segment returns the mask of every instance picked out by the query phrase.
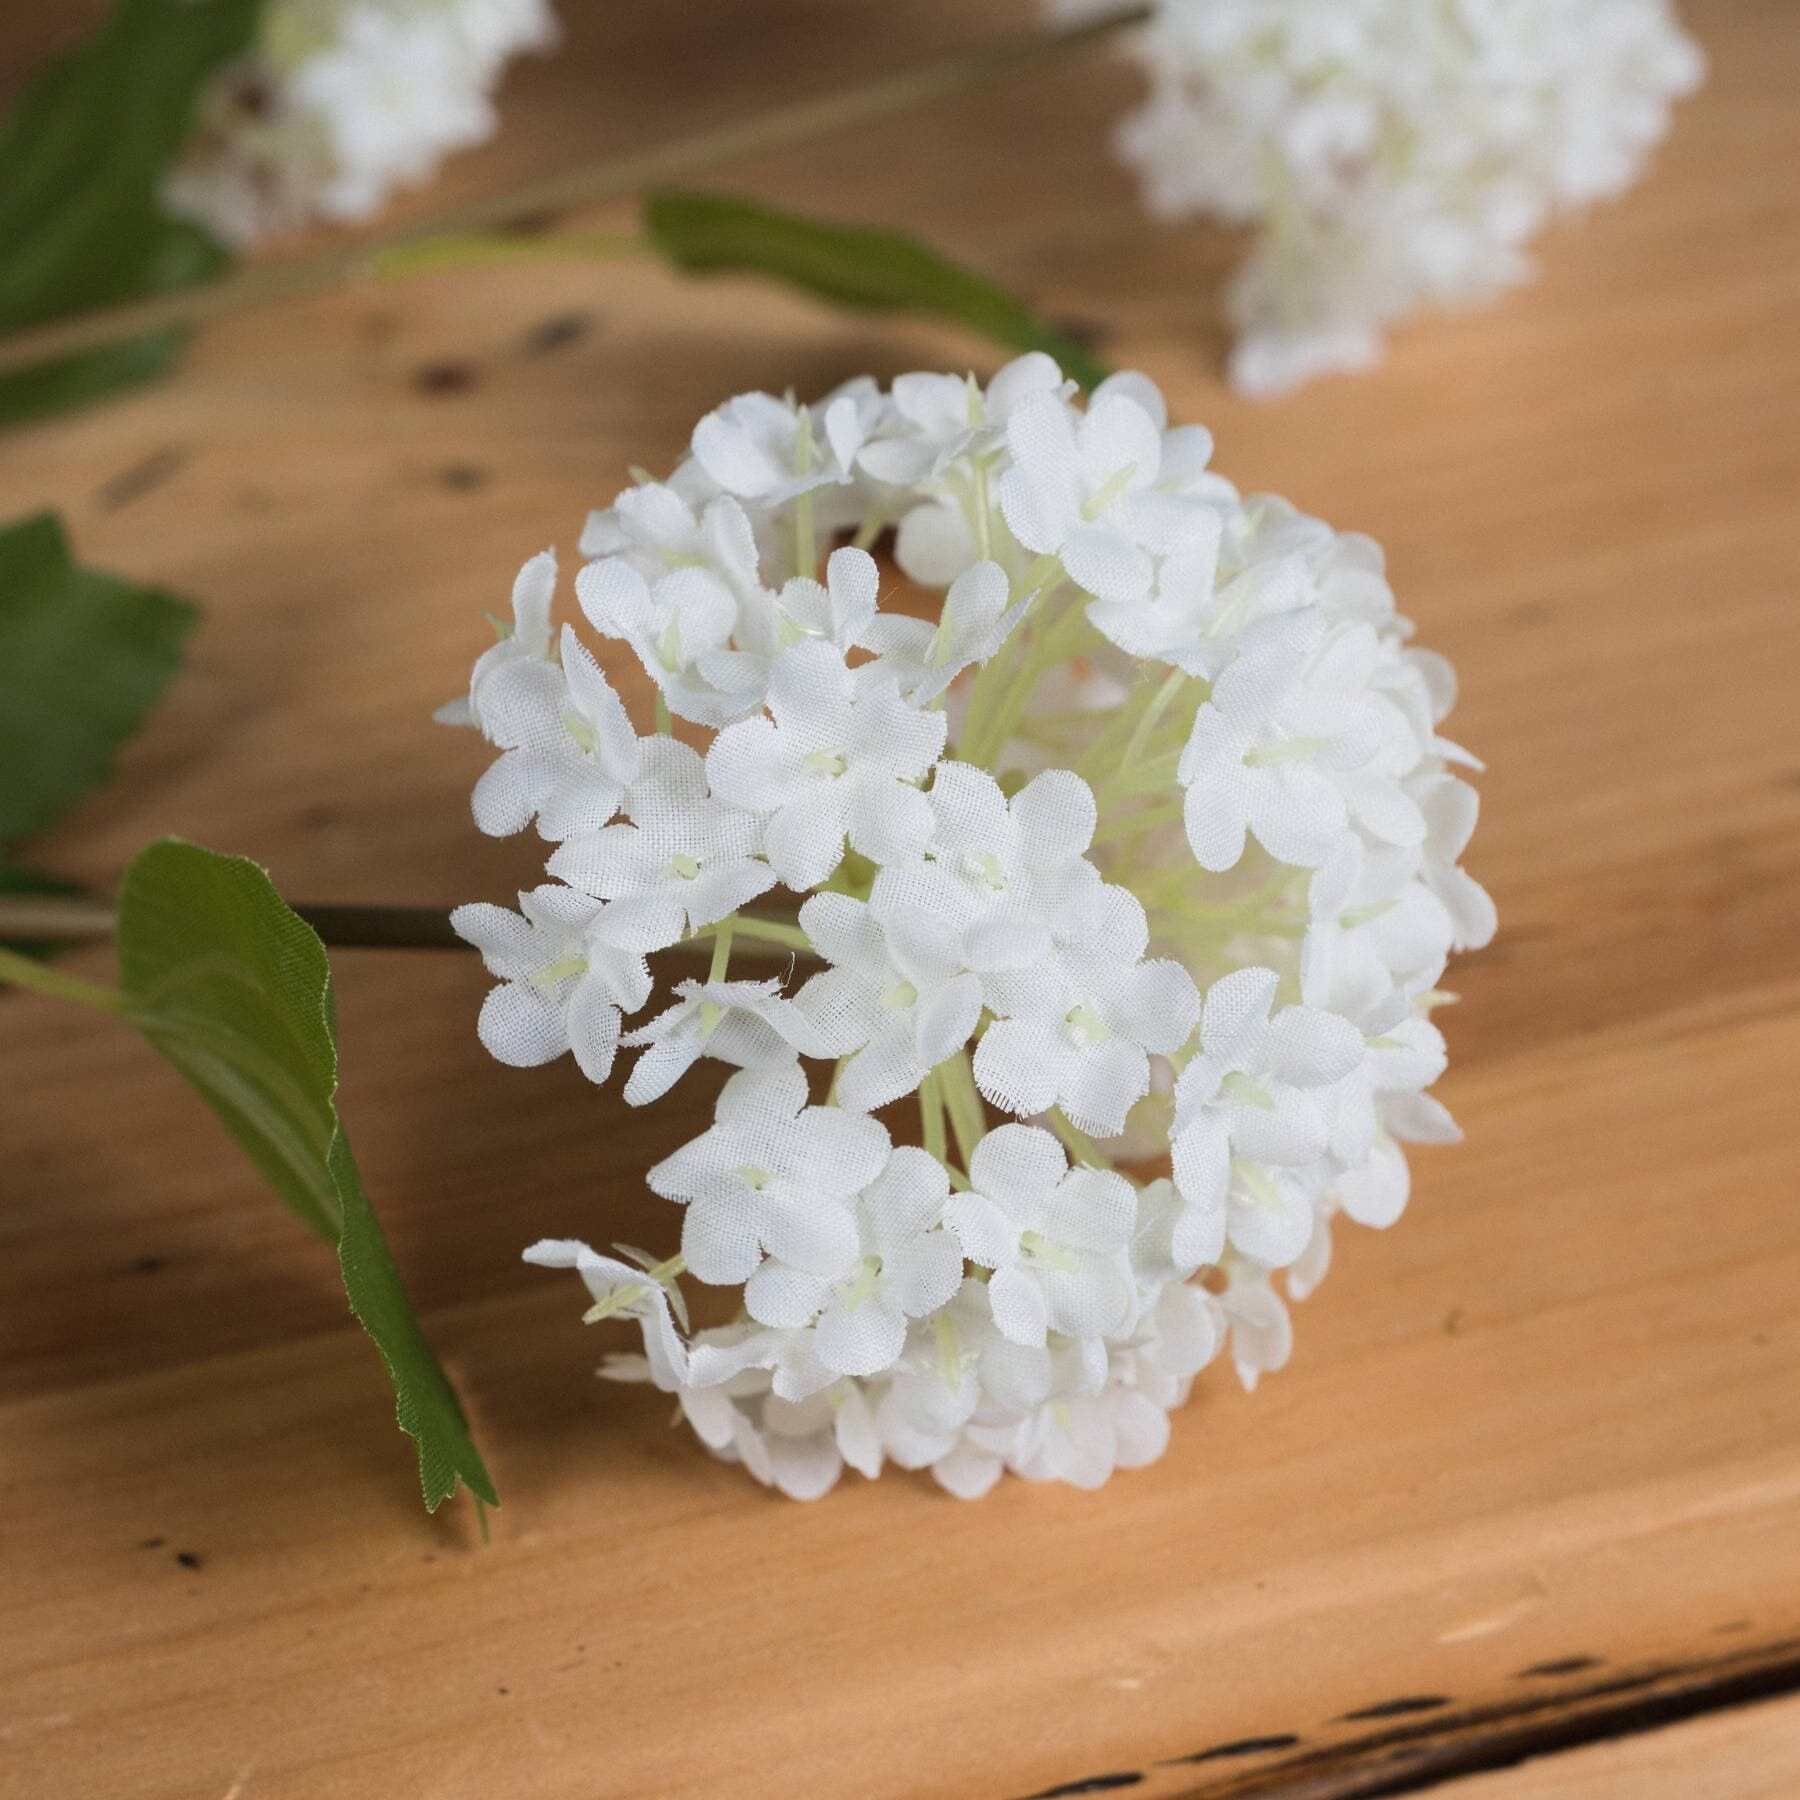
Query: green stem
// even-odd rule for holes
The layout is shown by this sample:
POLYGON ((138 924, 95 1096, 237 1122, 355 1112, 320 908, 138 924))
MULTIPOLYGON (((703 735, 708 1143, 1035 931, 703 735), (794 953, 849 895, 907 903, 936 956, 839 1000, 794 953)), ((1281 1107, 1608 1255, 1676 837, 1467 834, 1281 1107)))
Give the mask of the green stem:
POLYGON ((1129 766, 1139 757, 1156 725, 1188 677, 1180 668, 1174 668, 1157 689, 1133 732, 1122 759, 1124 765, 1129 766))
POLYGON ((1074 1163, 1104 1169, 1111 1168, 1111 1160, 1098 1148, 1090 1137, 1069 1121, 1059 1108, 1053 1108, 1044 1118, 1064 1146, 1074 1163))
POLYGON ((15 952, 0 948, 0 982, 97 1010, 117 1015, 124 1010, 123 997, 118 991, 73 975, 15 952))
POLYGON ((376 253, 367 263, 367 274, 378 279, 402 278, 453 268, 474 267, 550 258, 605 259, 655 255, 654 245, 643 234, 580 232, 548 233, 447 233, 420 241, 402 243, 376 253))
POLYGON ((728 969, 732 940, 738 921, 732 916, 719 922, 716 928, 708 977, 709 984, 723 981, 728 969))
POLYGON ((976 1148, 986 1133, 986 1120, 966 1050, 960 1050, 940 1064, 935 1072, 941 1077, 942 1090, 961 1159, 966 1168, 971 1162, 976 1148))
POLYGON ((707 167, 736 168, 765 153, 886 118, 1059 58, 1147 21, 1153 8, 1141 4, 1062 31, 1029 30, 939 58, 858 87, 837 89, 742 120, 544 177, 375 237, 335 248, 315 257, 253 264, 221 279, 21 330, 0 339, 0 374, 161 329, 202 324, 249 308, 318 291, 366 274, 371 267, 434 238, 464 238, 679 181, 707 167))
POLYGON ((1184 814, 1185 798, 1178 798, 1168 802, 1144 808, 1135 813, 1115 817, 1101 823, 1092 841, 1094 846, 1128 839, 1165 825, 1179 821, 1184 814))
POLYGON ((918 1093, 923 1144, 928 1153, 941 1163, 947 1163, 946 1125, 943 1095, 940 1079, 936 1070, 931 1070, 922 1080, 918 1093))
POLYGON ((682 942, 692 944, 716 938, 728 926, 738 937, 775 943, 797 951, 815 954, 810 938, 798 925, 756 913, 740 911, 719 924, 700 928, 682 942))

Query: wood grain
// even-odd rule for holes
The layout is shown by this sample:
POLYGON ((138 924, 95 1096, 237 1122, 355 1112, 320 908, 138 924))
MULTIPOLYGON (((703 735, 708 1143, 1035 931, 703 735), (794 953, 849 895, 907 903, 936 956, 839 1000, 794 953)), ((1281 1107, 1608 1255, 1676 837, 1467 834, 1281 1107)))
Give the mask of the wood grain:
MULTIPOLYGON (((1640 191, 1542 244, 1543 280, 1497 307, 1408 329, 1380 373, 1255 406, 1222 391, 1212 287, 1231 247, 1211 232, 1147 228, 1101 146, 1133 80, 1105 57, 723 177, 776 200, 925 231, 1163 381, 1179 414, 1213 424, 1226 472, 1384 540, 1404 606, 1464 673, 1458 732, 1490 760, 1474 864, 1500 900, 1502 939, 1461 971, 1446 1093, 1469 1142, 1419 1159, 1413 1210, 1393 1233, 1351 1236, 1326 1290, 1302 1309, 1295 1365, 1249 1398, 1216 1373, 1179 1418, 1169 1456, 1094 1497, 1010 1483, 974 1508, 897 1477, 804 1508, 774 1501, 669 1429, 661 1400, 591 1380, 601 1343, 566 1286, 517 1262, 539 1234, 671 1241, 640 1172, 694 1129, 709 1095, 634 1114, 572 1071, 501 1071, 474 1042, 481 973, 461 957, 340 955, 346 1119, 403 1271, 470 1404, 505 1503, 484 1550, 466 1514, 421 1515, 380 1373, 322 1260, 165 1069, 108 1024, 14 995, 0 1002, 6 1205, 0 1209, 1 1790, 118 1796, 1025 1795, 1113 1774, 1145 1793, 1295 1792, 1328 1752, 1365 1793, 1383 1738, 1530 1700, 1552 1714, 1614 1676, 1782 1663, 1800 1628, 1800 1129, 1800 755, 1795 742, 1800 361, 1799 37, 1779 0, 1689 7, 1715 68, 1640 191)), ((167 386, 0 443, 0 515, 59 505, 85 558, 190 590, 208 613, 166 710, 40 860, 99 883, 161 830, 256 855, 296 897, 424 903, 506 895, 535 876, 533 843, 480 841, 466 819, 476 748, 430 726, 523 555, 574 535, 632 464, 667 465, 698 414, 730 392, 993 359, 984 346, 917 324, 846 319, 745 282, 685 286, 649 267, 494 269, 334 295, 217 328, 167 386)), ((975 38, 1029 11, 927 0, 587 8, 569 0, 569 50, 512 84, 504 139, 455 168, 431 204, 975 38)), ((1762 1780, 1792 1707, 1686 1726, 1693 1764, 1762 1780)), ((4 39, 38 55, 50 27, 7 19, 4 39)))

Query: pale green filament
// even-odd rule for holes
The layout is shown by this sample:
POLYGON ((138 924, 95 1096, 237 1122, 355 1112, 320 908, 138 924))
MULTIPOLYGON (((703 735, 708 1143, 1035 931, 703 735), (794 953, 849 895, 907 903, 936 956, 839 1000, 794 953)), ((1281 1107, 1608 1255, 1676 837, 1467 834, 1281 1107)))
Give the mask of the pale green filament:
POLYGON ((587 959, 578 953, 569 953, 538 970, 529 977, 532 985, 544 989, 552 988, 564 979, 585 972, 588 966, 587 959))

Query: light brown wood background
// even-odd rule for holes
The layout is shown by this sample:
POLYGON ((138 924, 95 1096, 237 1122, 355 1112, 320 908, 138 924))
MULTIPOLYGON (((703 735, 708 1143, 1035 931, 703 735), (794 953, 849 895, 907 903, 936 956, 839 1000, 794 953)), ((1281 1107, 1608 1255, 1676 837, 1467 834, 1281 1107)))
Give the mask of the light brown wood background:
MULTIPOLYGON (((815 210, 921 229, 1159 378, 1182 416, 1211 423, 1226 472, 1384 540, 1404 606, 1465 677, 1456 734, 1490 759, 1473 865, 1498 895, 1504 934, 1460 971, 1446 1096, 1469 1141, 1419 1158, 1413 1210, 1390 1234, 1347 1234, 1331 1281, 1301 1312, 1295 1364, 1251 1398, 1209 1374, 1161 1464, 1091 1496, 1010 1482, 973 1508, 901 1476, 805 1508, 774 1500, 670 1430, 662 1398, 599 1384, 575 1286, 516 1260, 539 1234, 671 1243, 677 1220, 639 1186, 646 1164, 695 1130, 708 1095, 634 1114, 575 1074, 500 1070, 474 1040, 481 971, 458 955, 339 955, 346 1119, 402 1271, 467 1400, 505 1503, 484 1550, 465 1505, 425 1518, 375 1355, 347 1316, 327 1256, 271 1201, 175 1076, 109 1023, 15 995, 0 1001, 0 1791, 65 1796, 1020 1795, 1107 1775, 1154 1794, 1351 1793, 1452 1768, 1470 1743, 1647 1695, 1792 1686, 1800 1615, 1800 1129, 1800 746, 1797 742, 1800 34, 1785 0, 1689 5, 1715 67, 1639 192, 1542 242, 1542 281, 1491 309, 1405 330, 1380 372, 1255 406, 1222 391, 1213 287, 1230 247, 1213 233, 1145 225, 1103 142, 1134 81, 1105 55, 719 178, 815 210)), ((574 537, 634 463, 668 466, 697 416, 729 393, 996 360, 988 346, 914 323, 848 319, 750 283, 684 285, 650 267, 552 265, 449 275, 286 306, 211 331, 165 387, 0 442, 0 516, 59 506, 85 559, 187 589, 207 607, 189 667, 114 782, 42 847, 42 861, 101 884, 159 831, 258 856, 292 898, 456 902, 531 883, 537 844, 479 840, 465 810, 478 747, 432 726, 525 554, 574 537)), ((458 165, 430 202, 766 105, 1025 21, 1027 2, 694 0, 678 11, 567 0, 568 52, 509 85, 504 140, 458 165)), ((1447 1793, 1744 1795, 1795 1791, 1791 1700, 1484 1777, 1447 1793)), ((9 82, 89 9, 14 9, 0 37, 9 82)))

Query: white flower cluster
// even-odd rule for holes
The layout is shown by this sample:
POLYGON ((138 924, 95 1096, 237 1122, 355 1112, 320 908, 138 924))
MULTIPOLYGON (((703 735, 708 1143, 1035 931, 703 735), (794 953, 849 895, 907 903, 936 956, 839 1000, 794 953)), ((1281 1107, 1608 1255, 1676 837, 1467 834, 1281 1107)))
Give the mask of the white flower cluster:
POLYGON ((252 51, 217 76, 202 93, 189 143, 165 187, 164 202, 236 247, 314 220, 352 223, 372 216, 395 189, 425 181, 449 154, 489 139, 498 125, 491 97, 507 61, 521 51, 545 48, 556 40, 556 22, 548 0, 268 0, 252 51))
MULTIPOLYGON (((1132 46, 1148 77, 1149 96, 1118 131, 1119 154, 1138 171, 1149 210, 1166 219, 1204 214, 1255 230, 1253 247, 1227 289, 1227 310, 1238 335, 1229 372, 1248 393, 1274 393, 1326 371, 1362 368, 1376 360, 1385 327, 1422 306, 1481 300, 1526 276, 1526 244, 1553 216, 1624 191, 1666 130, 1671 102, 1698 85, 1703 60, 1665 0, 1164 0, 1132 46)), ((1063 18, 1113 10, 1114 0, 1048 0, 1063 18)))
POLYGON ((812 408, 760 393, 735 398, 698 424, 689 456, 665 483, 645 477, 588 520, 576 593, 588 626, 634 653, 657 692, 657 730, 643 736, 575 629, 550 623, 557 568, 548 551, 524 566, 506 630, 442 718, 475 725, 500 753, 473 793, 478 825, 549 840, 548 881, 507 909, 466 905, 454 919, 498 979, 481 1012, 480 1037, 501 1062, 533 1066, 569 1052, 596 1083, 633 1050, 625 1100, 653 1102, 704 1057, 731 1064, 710 1128, 648 1172, 652 1190, 685 1210, 679 1254, 667 1260, 546 1241, 528 1259, 580 1272, 598 1317, 635 1318, 646 1350, 609 1371, 670 1390, 706 1445, 795 1497, 823 1494, 843 1469, 928 1468, 955 1494, 979 1495, 1005 1470, 1087 1486, 1158 1456, 1193 1376, 1226 1344, 1246 1385, 1287 1358, 1289 1319, 1272 1274, 1297 1298, 1323 1275, 1334 1215, 1385 1227, 1408 1199, 1403 1140, 1447 1141, 1455 1127, 1426 1090, 1445 1064, 1431 1014, 1449 953, 1490 937, 1492 905, 1457 862, 1475 824, 1476 794, 1449 767, 1471 759, 1437 734, 1453 695, 1449 665, 1408 645, 1376 547, 1211 473, 1209 433, 1168 424, 1157 388, 1135 373, 1108 379, 1085 404, 1047 356, 1027 355, 983 386, 948 374, 854 381, 812 408), (690 1332, 681 1278, 742 1292, 737 1322, 690 1332), (811 971, 795 984, 731 971, 747 942, 788 948, 811 971), (650 956, 686 946, 711 957, 654 1005, 650 956), (780 888, 803 898, 796 911, 751 906, 780 888), (901 581, 869 553, 890 532, 901 581))

